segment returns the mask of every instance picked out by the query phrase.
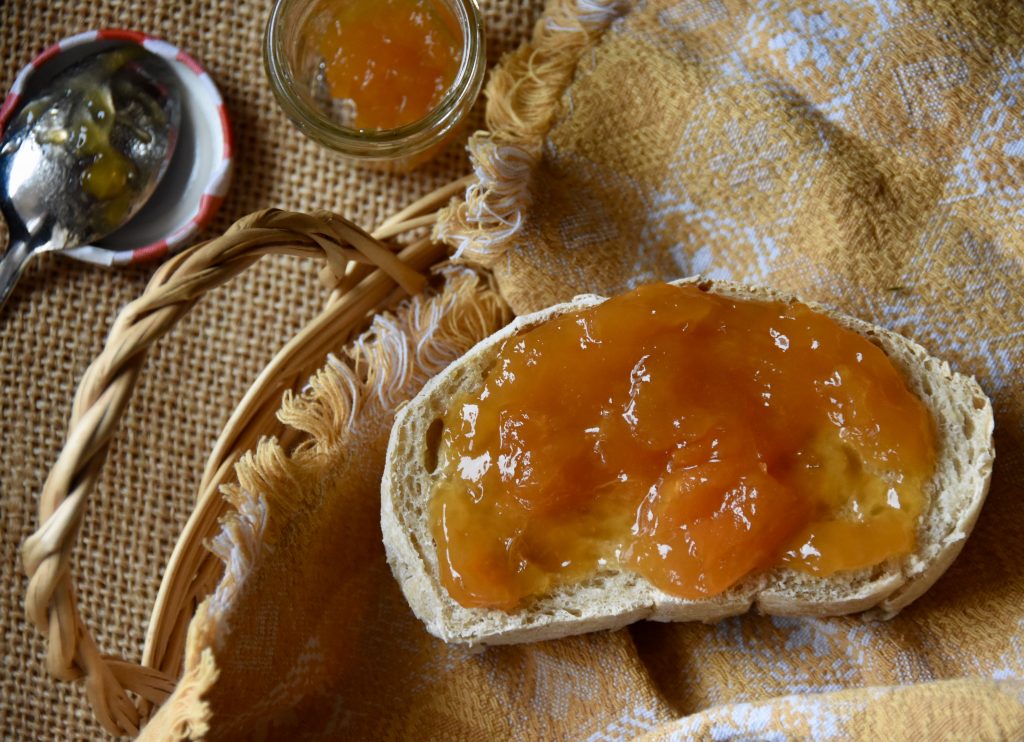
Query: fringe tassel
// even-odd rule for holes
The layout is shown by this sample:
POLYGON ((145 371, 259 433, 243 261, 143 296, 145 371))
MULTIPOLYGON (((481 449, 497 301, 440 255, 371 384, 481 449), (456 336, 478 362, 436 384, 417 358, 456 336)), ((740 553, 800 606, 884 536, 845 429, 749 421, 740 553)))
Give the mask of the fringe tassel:
POLYGON ((439 271, 445 280, 442 292, 416 296, 403 303, 394 313, 378 313, 369 329, 348 344, 339 357, 332 354, 300 395, 285 393, 278 417, 283 424, 305 434, 305 440, 288 453, 273 439, 265 439, 236 464, 239 485, 224 489, 238 514, 227 522, 213 547, 230 568, 238 561, 240 570, 251 561, 237 556, 246 552, 248 543, 273 543, 279 531, 297 511, 313 505, 305 499, 317 495, 322 461, 334 461, 370 428, 376 431, 385 417, 389 421, 397 405, 411 397, 424 382, 466 351, 470 346, 508 322, 510 312, 489 281, 465 266, 447 265, 439 271), (261 508, 249 501, 256 497, 266 504, 261 508))
POLYGON ((158 741, 200 740, 208 733, 211 711, 209 705, 202 697, 218 678, 219 674, 212 651, 208 646, 208 637, 203 637, 199 634, 210 634, 216 627, 209 617, 209 599, 200 604, 190 626, 186 646, 185 673, 179 681, 172 696, 168 699, 140 732, 137 742, 158 741))
POLYGON ((303 394, 285 396, 278 416, 282 423, 306 434, 305 440, 289 453, 274 439, 264 439, 235 465, 239 484, 223 489, 235 511, 226 517, 210 548, 225 564, 225 572, 214 593, 201 604, 189 627, 184 675, 172 695, 144 729, 149 739, 199 739, 207 732, 211 711, 202 698, 218 675, 213 653, 226 635, 235 598, 266 545, 273 544, 283 528, 317 496, 322 473, 365 436, 385 434, 397 405, 411 397, 424 382, 476 343, 511 320, 511 313, 489 280, 464 266, 448 265, 438 270, 445 279, 441 292, 415 296, 390 313, 378 314, 369 328, 315 374, 303 394))
POLYGON ((433 236, 455 247, 454 258, 491 266, 502 255, 510 240, 522 228, 524 211, 530 204, 529 178, 540 159, 544 137, 550 128, 561 96, 571 81, 579 60, 597 41, 622 8, 622 0, 553 0, 535 27, 532 41, 505 57, 493 72, 487 86, 486 132, 476 132, 469 141, 469 151, 478 182, 468 188, 463 200, 456 199, 441 211, 433 236))
MULTIPOLYGON (((225 493, 235 510, 232 516, 224 520, 221 533, 213 539, 209 549, 225 564, 225 570, 217 589, 207 600, 211 614, 218 616, 225 615, 244 579, 250 572, 263 541, 267 517, 267 507, 264 499, 250 494, 247 490, 234 487, 225 493)), ((272 447, 263 445, 262 440, 260 446, 268 456, 273 454, 272 447)))

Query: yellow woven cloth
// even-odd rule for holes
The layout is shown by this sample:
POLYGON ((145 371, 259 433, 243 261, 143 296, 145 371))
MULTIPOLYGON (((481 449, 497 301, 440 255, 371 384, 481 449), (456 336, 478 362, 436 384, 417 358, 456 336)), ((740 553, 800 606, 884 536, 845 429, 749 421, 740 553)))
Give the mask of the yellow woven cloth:
POLYGON ((470 654, 430 638, 411 615, 386 567, 376 522, 382 450, 393 407, 441 365, 507 319, 493 290, 474 272, 449 267, 447 288, 381 319, 341 360, 327 365, 305 397, 287 402, 284 419, 310 436, 292 455, 267 442, 241 467, 236 516, 217 545, 229 565, 225 580, 192 624, 186 677, 144 734, 217 738, 356 738, 686 739, 896 737, 1018 739, 1024 736, 1024 513, 1017 502, 1024 445, 1024 293, 1024 116, 1024 9, 1012 2, 810 3, 648 0, 633 6, 597 0, 553 0, 531 43, 504 62, 489 84, 488 129, 470 145, 481 183, 450 208, 438 230, 462 258, 490 267, 514 311, 528 311, 583 291, 616 292, 643 281, 695 273, 775 286, 898 330, 979 379, 996 405, 998 458, 988 502, 963 553, 934 589, 888 624, 841 619, 739 617, 713 626, 642 624, 626 630, 470 654))

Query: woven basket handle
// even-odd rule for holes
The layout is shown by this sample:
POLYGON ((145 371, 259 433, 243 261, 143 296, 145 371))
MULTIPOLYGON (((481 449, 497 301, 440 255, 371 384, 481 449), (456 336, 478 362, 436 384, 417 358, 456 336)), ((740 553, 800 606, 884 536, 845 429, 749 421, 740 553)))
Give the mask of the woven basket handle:
POLYGON ((223 236, 185 250, 160 267, 141 296, 126 306, 115 320, 103 350, 86 371, 75 395, 67 440, 46 481, 39 503, 39 528, 23 545, 23 562, 30 579, 26 602, 27 618, 48 638, 47 670, 62 681, 86 677, 87 696, 99 720, 112 734, 138 733, 141 713, 125 692, 130 690, 148 702, 160 704, 174 688, 174 679, 154 669, 102 655, 76 608, 70 571, 71 552, 84 515, 87 498, 97 481, 115 430, 125 410, 149 347, 168 332, 205 292, 230 280, 266 254, 284 254, 324 260, 327 277, 336 285, 345 286, 365 270, 356 264, 377 267, 409 294, 422 290, 426 279, 375 238, 338 215, 327 212, 300 214, 272 209, 251 214, 235 223, 223 236))

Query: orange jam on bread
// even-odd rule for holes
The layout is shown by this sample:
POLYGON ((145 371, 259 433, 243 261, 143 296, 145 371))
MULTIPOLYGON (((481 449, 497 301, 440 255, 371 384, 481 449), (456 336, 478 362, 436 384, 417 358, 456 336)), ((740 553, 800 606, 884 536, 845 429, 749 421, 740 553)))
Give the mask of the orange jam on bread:
POLYGON ((460 605, 510 610, 558 584, 609 570, 633 570, 667 593, 689 599, 715 596, 755 571, 780 565, 821 576, 875 565, 913 550, 918 517, 925 506, 923 487, 934 471, 935 453, 931 417, 886 355, 869 340, 802 304, 737 299, 705 292, 696 286, 653 284, 585 309, 561 315, 512 336, 502 344, 481 388, 454 399, 444 418, 438 479, 429 506, 443 586, 460 605))
POLYGON ((334 99, 350 107, 347 117, 352 128, 367 130, 393 129, 421 119, 437 106, 454 81, 461 62, 463 42, 459 24, 451 8, 442 0, 343 0, 338 2, 320 40, 320 51, 324 61, 323 73, 328 90, 334 99))

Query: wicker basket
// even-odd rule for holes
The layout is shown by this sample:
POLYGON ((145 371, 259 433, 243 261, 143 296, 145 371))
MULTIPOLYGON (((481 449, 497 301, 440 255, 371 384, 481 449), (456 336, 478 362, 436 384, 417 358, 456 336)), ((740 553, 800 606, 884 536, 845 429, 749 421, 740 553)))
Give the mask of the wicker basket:
POLYGON ((47 479, 39 501, 39 528, 23 546, 23 561, 30 580, 26 601, 28 618, 48 638, 47 670, 64 682, 84 678, 88 698, 99 721, 113 734, 136 734, 151 711, 169 696, 181 672, 186 631, 197 605, 216 587, 223 565, 203 544, 215 534, 227 506, 218 489, 234 477, 234 463, 264 435, 278 435, 286 446, 291 434, 275 419, 283 391, 300 388, 327 355, 364 326, 375 311, 424 288, 429 268, 445 257, 445 247, 424 236, 400 247, 385 241, 430 226, 437 220, 437 209, 472 182, 470 175, 431 193, 383 222, 371 235, 329 211, 301 214, 268 209, 240 219, 222 236, 186 250, 160 266, 142 295, 123 309, 112 326, 104 348, 85 373, 75 394, 66 443, 47 479), (69 560, 87 503, 150 347, 180 320, 206 291, 225 283, 267 254, 284 254, 323 260, 322 278, 333 288, 323 309, 274 356, 250 387, 228 421, 208 458, 194 509, 172 552, 151 616, 141 665, 101 653, 76 608, 69 560))

